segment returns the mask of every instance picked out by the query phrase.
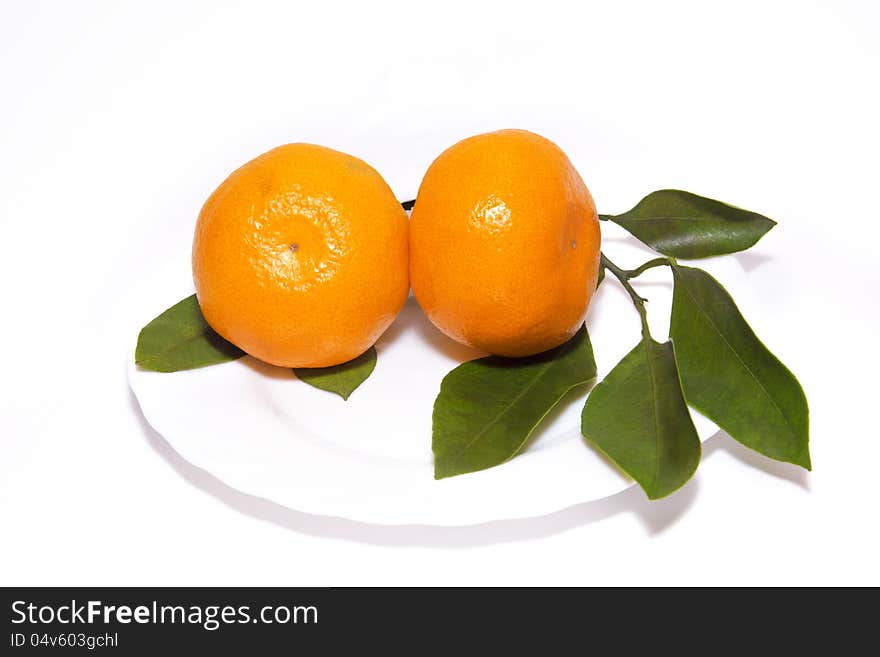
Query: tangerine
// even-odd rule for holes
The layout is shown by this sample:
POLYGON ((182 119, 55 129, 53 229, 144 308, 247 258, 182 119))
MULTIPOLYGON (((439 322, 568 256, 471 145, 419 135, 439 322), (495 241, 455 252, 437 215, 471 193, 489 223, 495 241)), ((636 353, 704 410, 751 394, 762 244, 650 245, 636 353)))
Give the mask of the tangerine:
POLYGON ((281 146, 261 155, 232 173, 209 197, 198 217, 192 253, 193 273, 199 304, 207 322, 222 336, 257 359, 282 367, 327 367, 356 358, 374 344, 398 314, 408 294, 408 226, 406 214, 382 176, 359 158, 317 145, 298 143, 281 146))
POLYGON ((466 138, 444 151, 429 167, 421 183, 410 221, 410 275, 413 292, 424 312, 437 327, 453 339, 492 354, 520 357, 548 350, 570 339, 583 323, 589 302, 596 287, 600 256, 600 229, 594 202, 584 182, 563 151, 550 140, 525 130, 503 130, 466 138))

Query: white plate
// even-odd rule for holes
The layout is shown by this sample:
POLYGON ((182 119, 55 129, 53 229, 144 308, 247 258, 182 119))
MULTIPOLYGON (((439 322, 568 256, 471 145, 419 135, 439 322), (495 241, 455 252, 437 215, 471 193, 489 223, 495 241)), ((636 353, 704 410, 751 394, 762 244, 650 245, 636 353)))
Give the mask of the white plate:
MULTIPOLYGON (((433 478, 431 443, 431 410, 443 376, 461 362, 483 355, 449 340, 432 326, 411 297, 396 322, 377 344, 378 363, 371 377, 347 401, 298 381, 292 371, 268 366, 248 357, 222 365, 172 374, 151 373, 129 365, 129 381, 147 420, 182 457, 240 491, 265 498, 298 511, 380 524, 463 525, 541 515, 617 493, 633 483, 580 437, 580 414, 587 392, 575 390, 544 423, 526 451, 509 462, 485 471, 437 481, 433 478)), ((601 379, 639 340, 639 318, 616 281, 610 274, 593 299, 587 321, 601 379)), ((671 300, 671 276, 666 268, 657 268, 637 279, 637 287, 648 300, 653 337, 666 338, 671 300)), ((603 251, 620 266, 633 267, 652 254, 616 226, 603 222, 603 251)), ((734 256, 701 261, 700 266, 710 270, 740 302, 749 294, 746 274, 734 256)), ((710 421, 693 414, 702 441, 718 430, 710 421)))

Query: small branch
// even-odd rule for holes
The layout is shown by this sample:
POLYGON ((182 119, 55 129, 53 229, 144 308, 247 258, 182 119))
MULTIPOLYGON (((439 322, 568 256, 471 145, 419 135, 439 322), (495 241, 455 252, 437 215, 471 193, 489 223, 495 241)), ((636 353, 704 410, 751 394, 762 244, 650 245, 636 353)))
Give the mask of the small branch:
POLYGON ((618 267, 612 262, 602 253, 601 256, 601 262, 604 267, 615 276, 629 295, 635 307, 639 314, 642 328, 642 336, 646 339, 651 339, 650 330, 648 325, 645 305, 647 301, 644 297, 639 296, 629 281, 629 272, 618 267))

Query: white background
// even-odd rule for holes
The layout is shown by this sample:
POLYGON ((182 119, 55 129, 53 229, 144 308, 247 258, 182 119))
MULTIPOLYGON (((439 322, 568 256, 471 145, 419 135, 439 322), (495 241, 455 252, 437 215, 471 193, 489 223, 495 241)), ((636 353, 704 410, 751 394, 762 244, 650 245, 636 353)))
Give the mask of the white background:
POLYGON ((182 585, 533 584, 880 584, 877 476, 880 444, 877 422, 878 227, 880 11, 876 2, 773 2, 455 3, 321 2, 241 3, 4 2, 0 14, 0 266, 3 358, 0 362, 0 584, 182 585), (266 149, 290 141, 316 141, 361 155, 381 170, 401 198, 411 194, 429 161, 444 147, 468 133, 503 127, 527 127, 552 137, 571 155, 604 212, 624 211, 652 188, 681 187, 765 213, 780 223, 746 259, 761 307, 755 330, 801 379, 811 404, 813 473, 766 460, 721 435, 708 444, 696 479, 669 499, 650 504, 638 489, 538 519, 492 523, 471 528, 379 527, 300 514, 234 492, 181 460, 145 423, 126 384, 125 369, 138 327, 191 290, 188 236, 203 200, 230 170, 266 149), (151 274, 178 271, 175 285, 150 285, 151 274))

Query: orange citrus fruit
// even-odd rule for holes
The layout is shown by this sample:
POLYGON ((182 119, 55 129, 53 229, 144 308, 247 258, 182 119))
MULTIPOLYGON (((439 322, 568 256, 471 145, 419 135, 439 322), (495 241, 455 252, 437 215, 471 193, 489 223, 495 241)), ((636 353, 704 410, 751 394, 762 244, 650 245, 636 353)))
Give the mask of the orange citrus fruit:
POLYGON ((219 334, 249 354, 268 363, 286 367, 323 367, 343 363, 360 355, 378 339, 400 311, 408 293, 408 224, 406 214, 383 178, 368 164, 350 155, 319 146, 299 143, 278 147, 254 159, 231 174, 211 195, 199 214, 193 246, 193 276, 200 306, 208 323, 219 334))
POLYGON ((420 186, 410 222, 410 274, 413 291, 422 309, 439 329, 457 341, 496 355, 518 357, 534 354, 555 347, 573 336, 582 324, 597 281, 600 253, 600 229, 593 199, 580 176, 562 150, 548 139, 524 130, 501 130, 464 139, 443 152, 430 166, 420 186))

